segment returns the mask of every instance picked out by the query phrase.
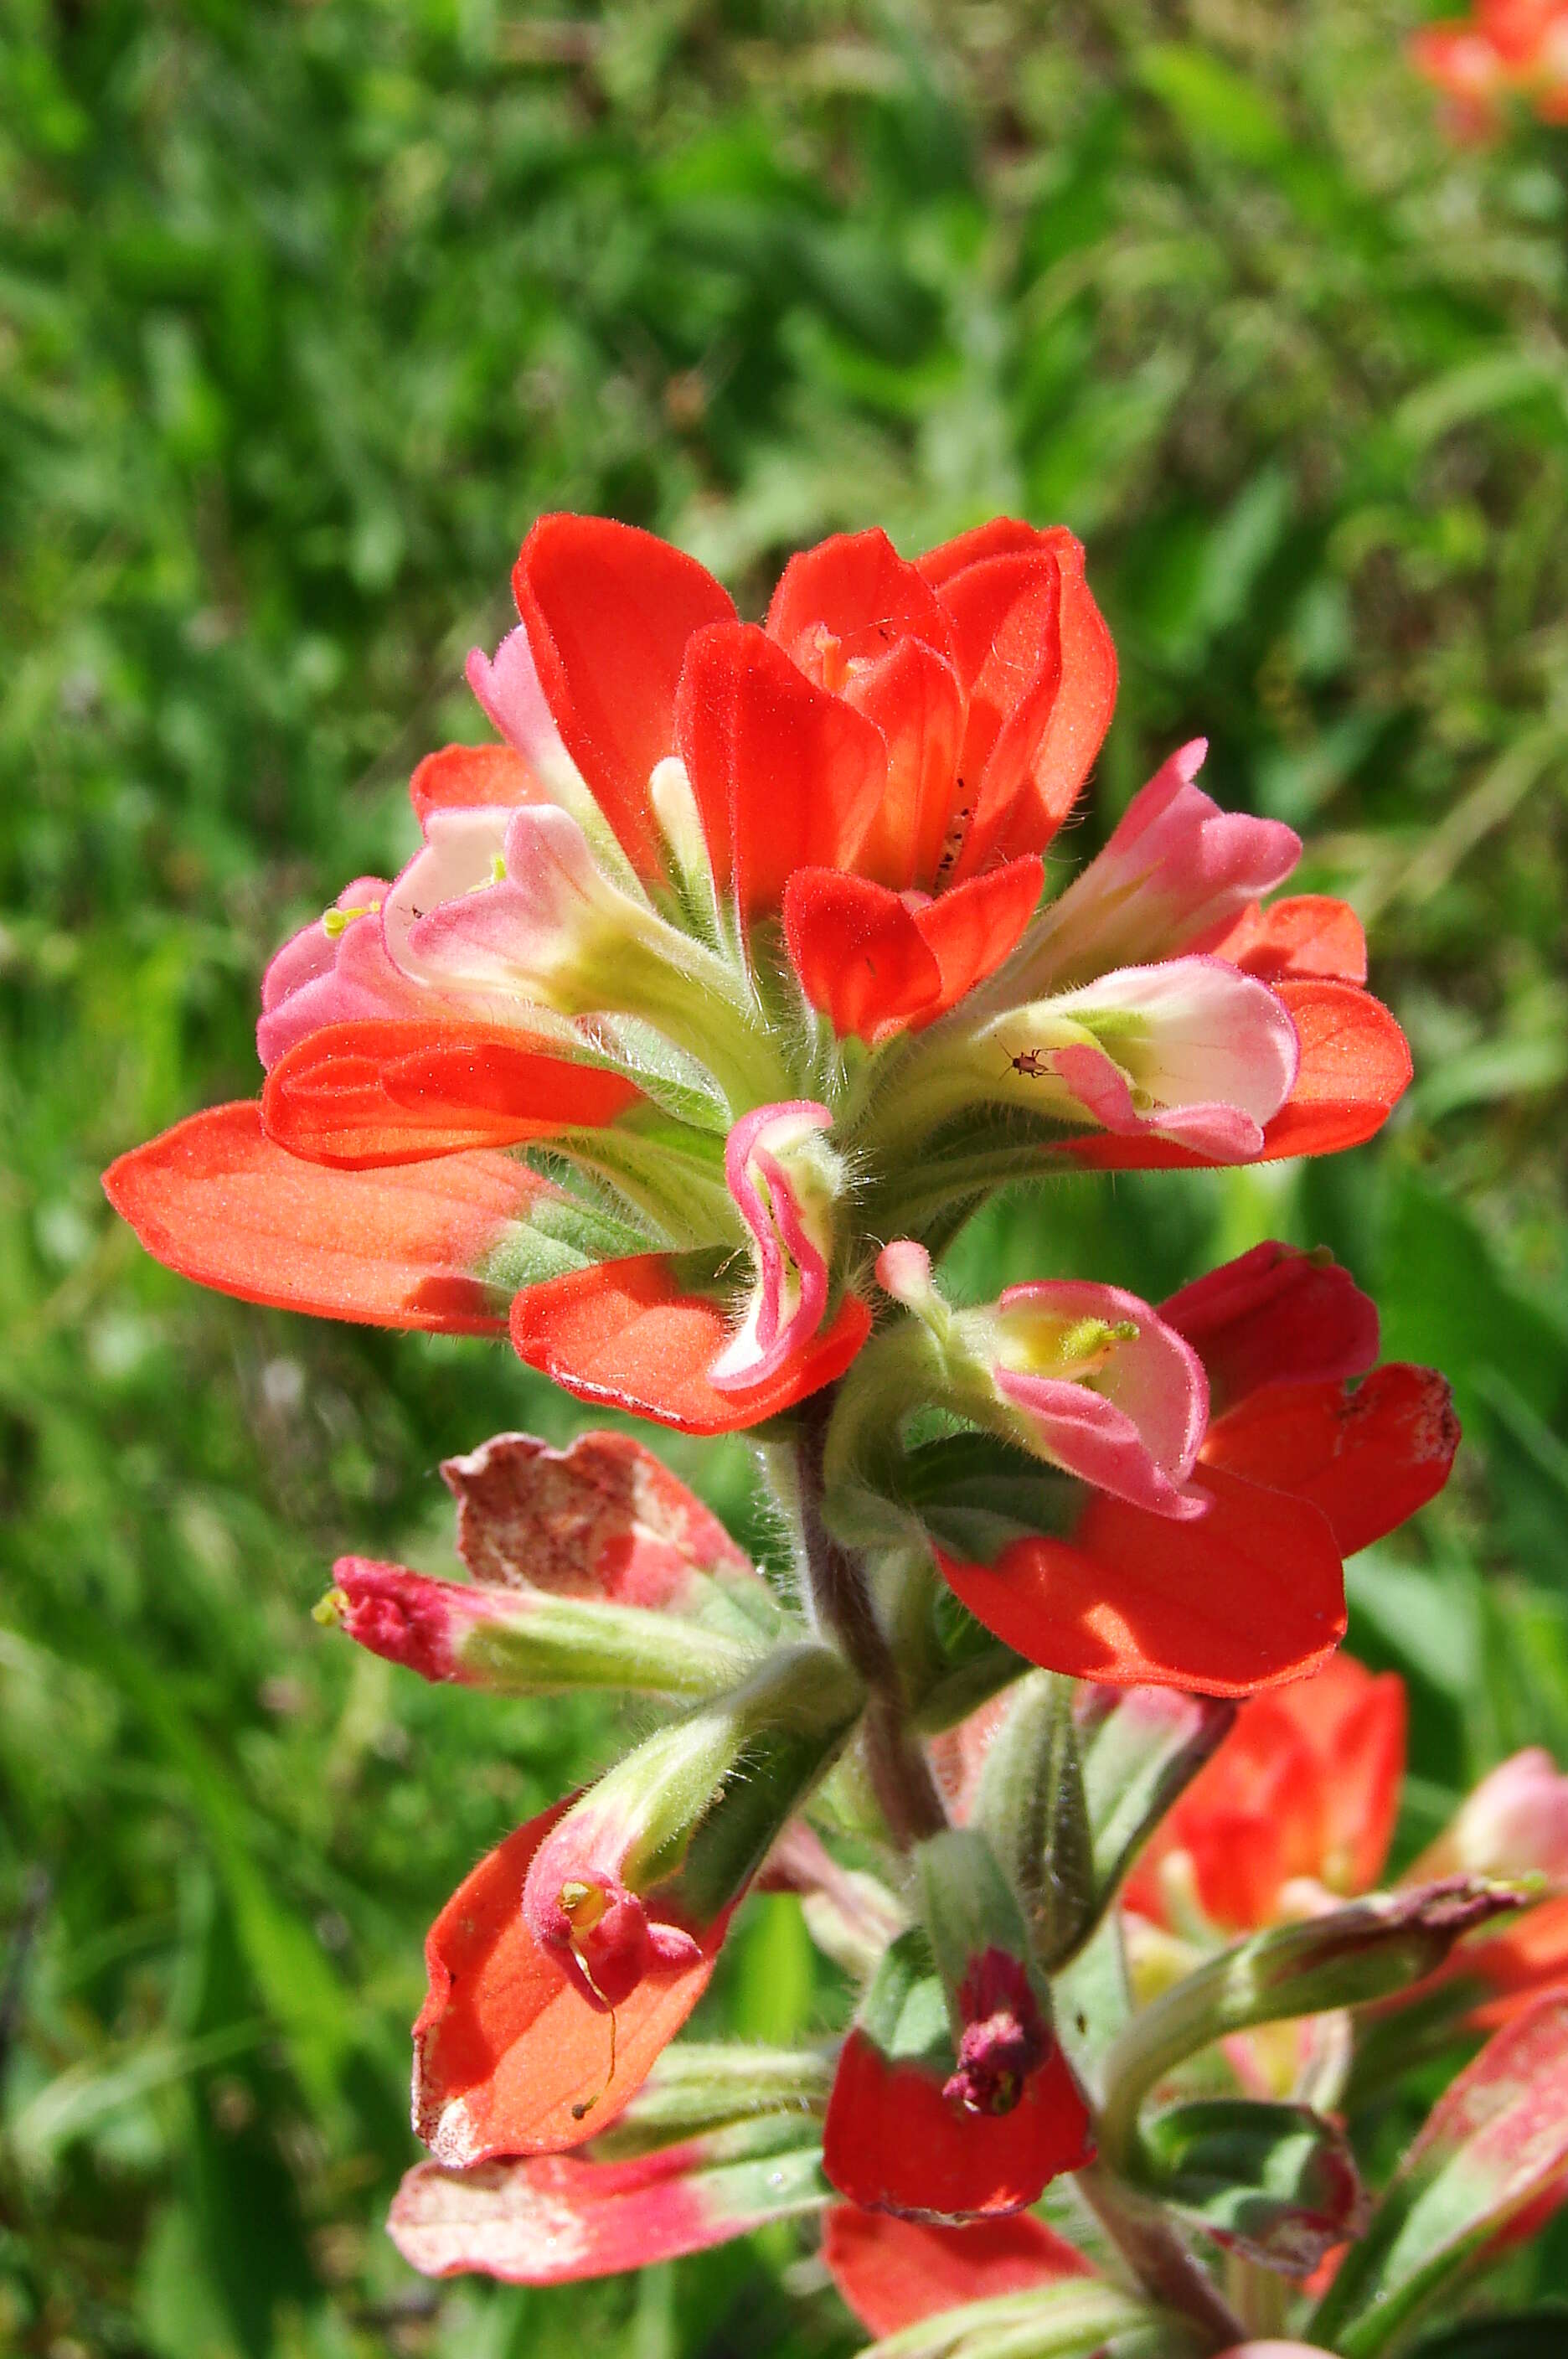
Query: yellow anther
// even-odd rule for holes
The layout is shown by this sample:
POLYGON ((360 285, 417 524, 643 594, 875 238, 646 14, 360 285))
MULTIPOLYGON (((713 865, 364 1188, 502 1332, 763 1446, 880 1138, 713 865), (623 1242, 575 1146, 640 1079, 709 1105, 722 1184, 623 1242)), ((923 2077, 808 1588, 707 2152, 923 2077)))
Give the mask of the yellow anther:
POLYGON ((564 1884, 560 1890, 559 1904, 574 1934, 591 1931, 602 1919, 608 1905, 607 1897, 601 1886, 575 1880, 564 1884))
POLYGON ((343 934, 351 923, 365 916, 380 914, 382 904, 378 899, 366 904, 343 908, 335 906, 328 908, 322 915, 321 922, 323 929, 330 939, 336 940, 343 934))
POLYGON ((334 1585, 317 1603, 311 1610, 312 1620, 321 1626, 333 1627, 341 1625, 349 1608, 350 1601, 345 1592, 340 1587, 334 1585))
POLYGON ((1115 1325, 1094 1316, 1087 1316, 1073 1323, 1061 1337, 1058 1349, 1062 1361, 1073 1363, 1095 1359, 1115 1343, 1126 1340, 1137 1332, 1130 1322, 1118 1322, 1115 1325))

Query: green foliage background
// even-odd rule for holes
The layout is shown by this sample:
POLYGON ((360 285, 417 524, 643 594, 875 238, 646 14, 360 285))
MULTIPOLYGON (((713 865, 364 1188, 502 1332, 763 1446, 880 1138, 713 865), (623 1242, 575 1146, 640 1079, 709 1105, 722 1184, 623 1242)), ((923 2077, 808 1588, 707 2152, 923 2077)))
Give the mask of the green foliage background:
MULTIPOLYGON (((1568 1217, 1564 1209, 1563 753, 1568 738, 1568 139, 1522 124, 1491 148, 1455 148, 1401 52, 1416 0, 654 1, 568 16, 489 0, 12 0, 0 21, 0 1009, 1 1928, 13 1927, 0 2153, 0 2346, 54 2358, 234 2359, 842 2351, 848 2323, 784 2233, 637 2282, 549 2296, 413 2280, 378 2227, 410 2144, 404 2089, 425 1921, 479 1852, 604 1756, 613 1732, 578 1706, 506 1706, 425 1688, 313 1628, 307 1613, 339 1548, 445 1562, 441 1456, 511 1425, 566 1435, 572 1409, 498 1348, 376 1335, 226 1303, 161 1273, 106 1214, 96 1175, 110 1157, 200 1104, 253 1091, 256 982, 271 946, 355 873, 395 866, 410 842, 405 777, 430 745, 484 730, 460 683, 463 650, 505 627, 509 560, 540 507, 605 510, 672 534, 717 567, 753 612, 790 545, 875 519, 913 549, 1001 509, 1076 527, 1123 654, 1123 699, 1086 814, 1058 847, 1062 875, 1171 745, 1207 732, 1213 790, 1307 832, 1310 883, 1347 893, 1373 928, 1376 980, 1411 1033, 1421 1078, 1381 1142, 1329 1166, 1057 1185, 963 1240, 964 1282, 1075 1268, 1155 1294, 1267 1234, 1331 1244, 1381 1299, 1388 1353, 1438 1361, 1457 1385, 1468 1440, 1448 1498, 1352 1570, 1358 1649, 1407 1672, 1417 1704, 1407 1841, 1428 1833, 1475 1772, 1527 1740, 1568 1756, 1568 1217)), ((761 1904, 730 1959, 716 2010, 755 2034, 809 2029, 822 2004, 788 1904, 761 1904)), ((670 1453, 755 1539, 748 1460, 735 1445, 670 1453)), ((1516 2266, 1516 2292, 1562 2282, 1563 2247, 1516 2266)))

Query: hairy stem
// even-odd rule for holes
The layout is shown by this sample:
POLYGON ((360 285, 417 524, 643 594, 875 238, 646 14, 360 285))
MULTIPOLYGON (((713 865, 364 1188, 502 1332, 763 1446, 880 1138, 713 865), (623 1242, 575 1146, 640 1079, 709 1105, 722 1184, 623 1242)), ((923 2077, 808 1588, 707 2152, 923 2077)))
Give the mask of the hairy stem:
POLYGON ((1204 2352, 1219 2352, 1247 2342, 1247 2328, 1158 2209, 1097 2164, 1077 2172, 1074 2182, 1140 2285, 1161 2305, 1187 2320, 1198 2332, 1204 2352))
POLYGON ((946 1815, 925 1756, 913 1733, 898 1669, 875 1608, 862 1557, 840 1543, 828 1528, 822 1512, 824 1437, 836 1387, 827 1387, 809 1398, 797 1412, 798 1432, 791 1467, 794 1518, 811 1610, 821 1631, 837 1643, 868 1687, 865 1737, 866 1766, 877 1799, 895 1839, 905 1849, 946 1827, 946 1815))

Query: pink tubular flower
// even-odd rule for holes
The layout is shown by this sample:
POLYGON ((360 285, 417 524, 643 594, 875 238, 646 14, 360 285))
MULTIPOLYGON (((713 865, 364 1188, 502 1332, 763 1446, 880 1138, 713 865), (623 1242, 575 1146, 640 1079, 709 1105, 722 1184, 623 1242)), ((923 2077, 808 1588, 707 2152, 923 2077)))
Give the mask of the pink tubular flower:
POLYGON ((679 1972, 698 1965, 703 1952, 696 1933, 678 1920, 655 1915, 622 1880, 628 1854, 638 1837, 635 1822, 596 1810, 591 1799, 550 1830, 535 1854, 523 1886, 523 1920, 544 1948, 577 1969, 593 1995, 609 2008, 623 2004, 649 1973, 661 1969, 679 1972))
POLYGON ((1134 799, 1103 851, 1052 905, 1040 928, 1028 962, 1028 980, 1066 984, 1117 966, 1210 948, 1294 869, 1302 849, 1295 832, 1279 822, 1225 812, 1193 783, 1208 748, 1201 738, 1179 749, 1134 799))
POLYGON ((1031 1447, 1101 1490, 1160 1514, 1182 1518, 1203 1512, 1201 1503, 1183 1494, 1207 1423, 1207 1386, 1199 1357, 1148 1305, 1118 1288, 1063 1280, 1023 1285, 1006 1289, 996 1305, 993 1383, 1000 1398, 1016 1411, 1031 1447))
POLYGON ((1207 1386, 1199 1356, 1147 1303, 1119 1288, 1076 1281, 1037 1282, 1007 1288, 995 1304, 954 1314, 936 1293, 928 1253, 911 1238, 885 1246, 876 1266, 882 1288, 925 1321, 942 1357, 944 1397, 953 1408, 977 1416, 1039 1456, 1109 1495, 1179 1520, 1203 1513, 1203 1504, 1181 1490, 1197 1457, 1206 1421, 1207 1386))
POLYGON ((830 1109, 809 1100, 757 1108, 733 1127, 726 1141, 724 1163, 727 1183, 752 1239, 757 1278, 746 1320, 708 1373, 721 1391, 740 1392, 773 1377, 815 1338, 825 1316, 829 1293, 828 1255, 833 1244, 832 1205, 840 1178, 836 1159, 816 1141, 833 1125, 830 1109))
POLYGON ((1490 1772, 1465 1799, 1453 1823, 1422 1855, 1410 1876, 1433 1877, 1454 1873, 1475 1873, 1504 1877, 1538 1874, 1559 1885, 1568 1884, 1568 1780, 1542 1747, 1530 1747, 1511 1756, 1490 1772))

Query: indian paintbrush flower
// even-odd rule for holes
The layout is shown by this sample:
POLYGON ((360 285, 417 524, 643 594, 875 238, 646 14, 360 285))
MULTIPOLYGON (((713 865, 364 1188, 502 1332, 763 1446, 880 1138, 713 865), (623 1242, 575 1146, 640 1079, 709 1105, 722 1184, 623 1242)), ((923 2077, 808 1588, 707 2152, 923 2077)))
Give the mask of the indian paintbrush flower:
MULTIPOLYGON (((826 2210, 829 2268, 873 2332, 894 2334, 958 2303, 963 2350, 1083 2353, 1180 2321, 1203 2351, 1242 2343, 1243 2326, 1199 2251, 1294 2279, 1366 2223, 1366 2193, 1333 2104, 1373 2006, 1432 1991, 1454 1942, 1454 2023, 1472 2021, 1488 1923, 1534 1895, 1477 1875, 1561 1847, 1556 1771, 1525 1756, 1480 1791, 1417 1888, 1378 1897, 1402 1747, 1402 1695, 1343 1659, 1345 1556, 1398 1526, 1443 1484, 1458 1439, 1445 1385, 1428 1369, 1379 1365, 1374 1308, 1331 1259, 1268 1243, 1153 1305, 1116 1284, 1051 1277, 959 1301, 933 1260, 988 1196, 1073 1169, 1194 1168, 1333 1152, 1372 1136, 1410 1079, 1399 1027, 1366 989, 1366 941, 1345 903, 1279 893, 1301 848, 1279 821, 1224 812, 1200 787, 1201 741, 1172 755, 1064 888, 1044 860, 1094 764, 1116 699, 1116 657, 1073 535, 1001 519, 908 561, 876 530, 833 538, 791 560, 759 625, 690 556, 618 523, 550 515, 528 533, 513 576, 519 623, 466 677, 499 742, 430 754, 409 781, 417 841, 398 875, 358 877, 279 950, 262 983, 260 1099, 200 1114, 114 1165, 105 1185, 152 1253, 244 1298, 387 1326, 500 1338, 577 1398, 698 1436, 753 1432, 781 1516, 780 1563, 756 1567, 691 1493, 626 1434, 583 1434, 565 1451, 513 1433, 447 1464, 466 1581, 352 1554, 339 1560, 322 1618, 423 1678, 528 1695, 577 1688, 643 1698, 640 1740, 480 1860, 432 1926, 414 2046, 413 2124, 433 2156, 404 2182, 392 2231, 416 2267, 553 2283, 697 2250, 765 2222, 826 2210), (706 1989, 733 1915, 756 1886, 798 1897, 809 1929, 859 1986, 848 2031, 795 2052, 670 2046, 706 1989), (1339 2069, 1258 2103, 1236 2047, 1306 2010, 1339 2025, 1339 2069), (1160 1942, 1161 1986, 1124 1968, 1160 1942)), ((1550 2195, 1551 2137, 1510 2223, 1550 2195)), ((1482 2076, 1443 2119, 1463 2144, 1482 2076)))

